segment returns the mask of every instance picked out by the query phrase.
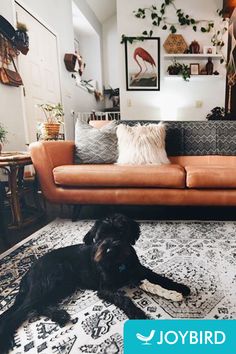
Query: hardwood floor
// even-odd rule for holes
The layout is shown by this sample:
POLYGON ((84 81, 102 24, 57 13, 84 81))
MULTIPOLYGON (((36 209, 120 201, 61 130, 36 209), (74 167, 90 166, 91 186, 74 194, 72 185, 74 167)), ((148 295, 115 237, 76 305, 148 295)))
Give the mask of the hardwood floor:
MULTIPOLYGON (((217 220, 229 220, 236 221, 236 208, 230 207, 167 207, 127 206, 84 206, 81 211, 79 219, 87 219, 92 220, 101 218, 113 212, 120 212, 139 220, 217 220)), ((38 230, 56 218, 59 217, 66 219, 71 218, 72 208, 67 206, 58 206, 47 204, 46 215, 36 223, 17 231, 7 231, 6 237, 6 241, 4 244, 2 234, 0 238, 0 254, 6 250, 38 230)))

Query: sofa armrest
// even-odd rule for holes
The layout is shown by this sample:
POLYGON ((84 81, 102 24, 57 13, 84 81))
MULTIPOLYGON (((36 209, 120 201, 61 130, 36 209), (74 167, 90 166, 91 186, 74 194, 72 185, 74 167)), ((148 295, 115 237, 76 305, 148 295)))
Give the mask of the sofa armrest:
POLYGON ((53 173, 53 169, 58 166, 63 165, 69 165, 74 163, 74 149, 75 145, 73 141, 41 141, 30 144, 29 149, 34 167, 38 176, 42 191, 44 195, 47 199, 52 201, 55 199, 55 195, 57 187, 54 182, 53 173))

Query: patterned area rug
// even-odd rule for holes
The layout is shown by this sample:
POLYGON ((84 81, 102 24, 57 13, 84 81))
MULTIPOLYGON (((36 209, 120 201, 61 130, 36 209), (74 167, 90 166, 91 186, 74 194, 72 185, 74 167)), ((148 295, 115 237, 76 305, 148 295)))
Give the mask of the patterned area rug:
MULTIPOLYGON (((162 273, 178 281, 182 281, 191 288, 192 292, 190 298, 180 303, 172 302, 146 293, 138 288, 124 289, 140 307, 154 319, 183 318, 236 319, 236 222, 141 222, 141 237, 136 246, 137 251, 142 262, 157 272, 162 273)), ((63 328, 59 327, 49 319, 35 317, 26 322, 17 332, 15 338, 15 346, 12 353, 17 354, 27 353, 60 354, 95 353, 108 354, 122 353, 122 336, 123 326, 126 316, 116 307, 98 299, 95 293, 91 291, 79 291, 71 297, 65 300, 63 306, 72 315, 73 323, 63 328)), ((62 220, 56 220, 33 235, 17 247, 2 255, 0 262, 0 313, 10 306, 17 291, 20 277, 24 274, 35 259, 52 249, 81 242, 83 236, 89 229, 93 223, 81 221, 76 223, 62 220)))

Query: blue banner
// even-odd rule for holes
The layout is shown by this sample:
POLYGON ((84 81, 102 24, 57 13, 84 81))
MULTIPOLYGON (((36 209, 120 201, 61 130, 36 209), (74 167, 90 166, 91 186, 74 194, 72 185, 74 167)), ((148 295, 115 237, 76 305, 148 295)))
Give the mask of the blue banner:
POLYGON ((124 354, 236 354, 236 320, 184 320, 128 320, 124 326, 124 354))

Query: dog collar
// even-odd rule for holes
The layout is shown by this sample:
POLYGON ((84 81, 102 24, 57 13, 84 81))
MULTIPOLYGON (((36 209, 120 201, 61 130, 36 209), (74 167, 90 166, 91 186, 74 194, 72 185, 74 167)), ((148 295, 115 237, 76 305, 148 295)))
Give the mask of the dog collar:
POLYGON ((122 272, 126 270, 126 265, 125 264, 121 264, 121 266, 120 264, 118 268, 119 272, 122 272))

